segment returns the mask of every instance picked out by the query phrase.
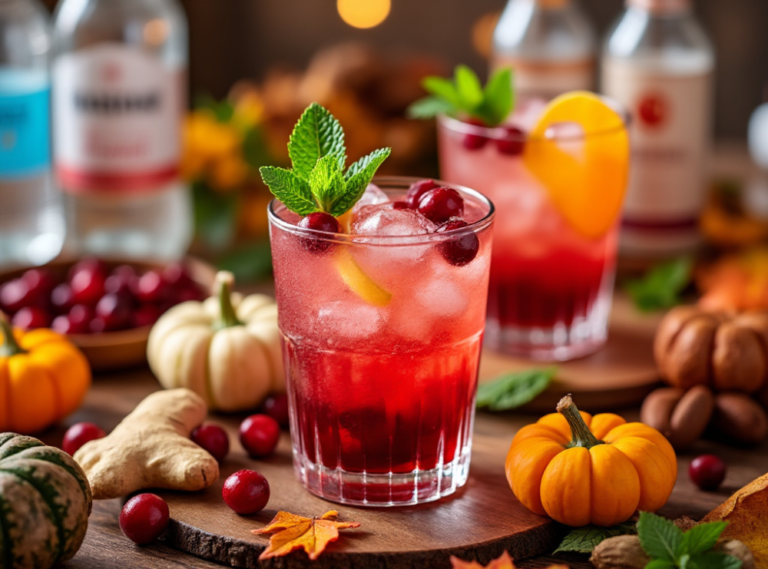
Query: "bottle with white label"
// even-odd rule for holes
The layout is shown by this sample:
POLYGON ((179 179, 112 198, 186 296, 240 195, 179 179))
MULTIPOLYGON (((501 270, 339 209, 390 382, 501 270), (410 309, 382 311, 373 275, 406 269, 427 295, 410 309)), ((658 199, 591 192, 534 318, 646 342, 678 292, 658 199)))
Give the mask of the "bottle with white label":
POLYGON ((706 166, 711 144, 711 136, 714 52, 706 34, 694 17, 690 0, 628 0, 626 10, 607 39, 603 59, 602 84, 604 93, 626 107, 632 115, 631 131, 633 151, 628 192, 625 204, 621 242, 621 255, 627 259, 650 259, 673 256, 692 251, 699 243, 698 219, 704 204, 706 189, 706 166))
POLYGON ((192 234, 192 216, 189 192, 181 180, 179 172, 183 115, 186 107, 187 25, 183 10, 175 0, 63 0, 55 12, 53 81, 54 143, 54 164, 58 185, 64 196, 69 242, 80 254, 165 260, 182 256, 190 243, 192 234))
POLYGON ((496 69, 510 66, 514 70, 516 91, 519 97, 550 99, 564 92, 575 90, 589 90, 593 88, 596 53, 596 37, 592 26, 575 0, 509 0, 494 32, 491 68, 496 69))
POLYGON ((0 5, 0 266, 42 264, 57 256, 62 248, 65 230, 60 198, 52 184, 50 172, 49 81, 50 22, 45 8, 36 0, 1 0, 0 5))

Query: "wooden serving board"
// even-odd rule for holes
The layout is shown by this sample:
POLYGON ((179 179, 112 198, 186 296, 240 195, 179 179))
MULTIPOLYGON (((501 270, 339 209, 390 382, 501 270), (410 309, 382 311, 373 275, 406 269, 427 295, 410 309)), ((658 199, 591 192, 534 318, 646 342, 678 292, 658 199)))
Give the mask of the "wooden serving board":
MULTIPOLYGON (((653 356, 653 339, 660 316, 656 315, 643 315, 637 312, 625 296, 617 295, 611 316, 609 336, 606 345, 593 355, 557 365, 557 376, 547 391, 527 406, 525 410, 535 412, 553 412, 558 401, 565 395, 571 393, 581 409, 594 412, 620 409, 639 404, 656 385, 659 379, 653 356)), ((505 373, 536 367, 547 367, 551 364, 511 357, 486 349, 482 355, 480 371, 480 382, 490 381, 505 373)))
POLYGON ((227 427, 233 447, 223 465, 220 479, 208 490, 198 493, 161 492, 170 506, 172 521, 166 539, 169 545, 198 556, 235 567, 338 568, 382 569, 392 567, 428 569, 450 567, 450 554, 487 563, 505 550, 518 559, 551 552, 562 537, 562 530, 550 520, 533 514, 520 504, 509 489, 504 472, 504 459, 514 433, 502 418, 479 414, 476 424, 470 476, 466 486, 453 496, 426 505, 396 508, 362 508, 342 506, 317 498, 304 489, 294 475, 288 434, 283 435, 276 454, 268 459, 256 461, 248 458, 237 440, 237 427, 241 417, 212 417, 213 421, 227 427), (361 523, 360 529, 343 531, 339 541, 331 545, 317 561, 311 562, 302 552, 260 564, 257 559, 268 543, 268 537, 252 535, 249 531, 266 525, 279 509, 312 518, 334 509, 339 512, 341 521, 355 521, 361 523), (256 469, 270 482, 271 497, 266 510, 252 516, 239 516, 227 507, 221 497, 222 484, 227 476, 242 468, 256 469))

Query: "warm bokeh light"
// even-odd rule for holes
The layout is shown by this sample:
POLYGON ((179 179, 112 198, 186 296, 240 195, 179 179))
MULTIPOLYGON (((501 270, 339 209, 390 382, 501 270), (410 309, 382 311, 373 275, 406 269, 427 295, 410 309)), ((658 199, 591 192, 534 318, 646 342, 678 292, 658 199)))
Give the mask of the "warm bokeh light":
POLYGON ((337 7, 339 14, 344 22, 353 27, 363 29, 372 28, 379 25, 386 19, 390 12, 391 8, 391 0, 337 0, 337 7))

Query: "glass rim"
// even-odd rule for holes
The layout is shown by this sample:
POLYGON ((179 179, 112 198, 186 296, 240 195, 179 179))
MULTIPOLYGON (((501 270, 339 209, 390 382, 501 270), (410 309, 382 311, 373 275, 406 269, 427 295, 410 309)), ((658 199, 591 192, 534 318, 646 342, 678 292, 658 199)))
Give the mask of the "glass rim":
MULTIPOLYGON (((632 121, 630 112, 622 105, 609 97, 598 95, 598 97, 618 115, 621 124, 614 127, 573 134, 564 134, 550 133, 551 127, 545 133, 543 137, 532 137, 526 132, 510 134, 507 128, 515 124, 508 124, 491 127, 469 123, 444 113, 438 116, 438 122, 448 130, 462 134, 471 134, 490 139, 514 142, 543 142, 560 141, 564 142, 581 140, 614 134, 629 127, 632 121)), ((554 124, 575 124, 573 123, 563 122, 554 124)))
POLYGON ((405 190, 416 182, 428 179, 433 179, 438 186, 450 188, 470 196, 485 205, 488 210, 482 218, 463 227, 438 233, 431 233, 405 236, 397 235, 365 235, 341 234, 300 227, 281 218, 275 210, 276 204, 287 207, 275 197, 268 204, 267 210, 270 226, 274 226, 293 234, 311 236, 326 242, 341 243, 362 246, 387 247, 396 247, 418 245, 447 241, 453 237, 473 233, 478 233, 490 227, 495 218, 496 207, 491 200, 478 191, 467 187, 431 178, 401 176, 383 176, 374 178, 371 183, 375 184, 384 191, 395 188, 405 190))

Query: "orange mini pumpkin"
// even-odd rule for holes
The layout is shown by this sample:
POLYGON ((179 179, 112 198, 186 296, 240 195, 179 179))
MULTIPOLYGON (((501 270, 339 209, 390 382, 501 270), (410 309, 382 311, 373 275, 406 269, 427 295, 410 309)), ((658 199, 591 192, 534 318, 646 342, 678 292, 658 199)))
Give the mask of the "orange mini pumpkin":
POLYGON ((0 313, 0 432, 12 431, 24 434, 31 434, 44 429, 75 411, 80 405, 91 383, 91 372, 85 356, 64 337, 48 329, 38 329, 27 332, 12 330, 4 314, 0 313))
POLYGON ((558 412, 544 416, 538 422, 522 428, 514 438, 506 459, 506 475, 512 490, 521 503, 535 513, 548 516, 561 523, 575 527, 591 524, 608 527, 627 521, 637 510, 654 512, 666 503, 676 482, 677 460, 672 446, 657 430, 640 423, 627 423, 621 416, 606 413, 593 416, 578 410, 569 395, 558 403, 558 412))

